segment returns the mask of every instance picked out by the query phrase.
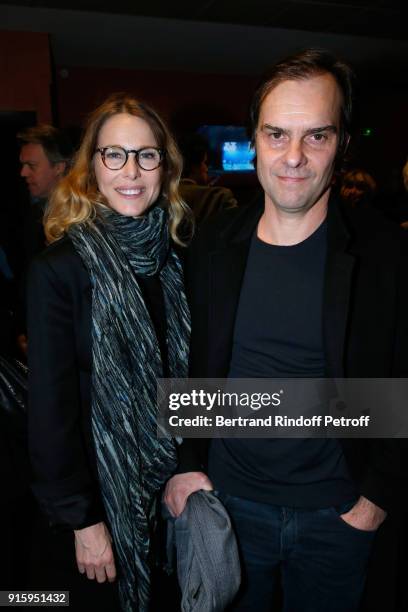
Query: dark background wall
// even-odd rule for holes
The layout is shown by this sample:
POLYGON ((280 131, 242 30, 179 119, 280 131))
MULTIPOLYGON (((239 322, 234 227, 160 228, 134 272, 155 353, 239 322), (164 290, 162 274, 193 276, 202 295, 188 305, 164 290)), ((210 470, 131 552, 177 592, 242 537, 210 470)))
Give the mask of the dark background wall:
POLYGON ((203 123, 233 123, 242 124, 245 120, 250 93, 256 83, 257 77, 235 75, 199 74, 188 72, 151 70, 132 70, 108 68, 66 67, 56 69, 56 88, 58 92, 58 116, 62 127, 82 123, 87 113, 98 105, 109 94, 116 91, 128 91, 148 102, 169 121, 178 126, 188 127, 203 123))
POLYGON ((52 75, 50 53, 49 36, 45 33, 23 32, 0 31, 0 111, 32 111, 36 113, 39 122, 48 122, 52 121, 51 104, 51 87, 52 75))
POLYGON ((101 0, 100 2, 68 3, 26 2, 0 3, 0 22, 5 30, 0 31, 0 112, 30 111, 35 113, 38 121, 54 123, 77 134, 87 114, 111 92, 127 90, 148 101, 179 131, 205 124, 245 124, 248 104, 255 84, 263 70, 279 57, 306 46, 323 46, 342 56, 355 67, 360 81, 361 126, 372 128, 372 137, 361 137, 355 145, 357 163, 367 168, 385 185, 399 178, 400 170, 408 154, 407 87, 408 82, 406 29, 401 27, 405 12, 395 1, 373 3, 368 0, 344 0, 320 2, 306 0, 281 3, 276 0, 238 4, 223 0, 193 4, 177 1, 171 4, 157 1, 152 9, 121 0, 114 4, 101 0))

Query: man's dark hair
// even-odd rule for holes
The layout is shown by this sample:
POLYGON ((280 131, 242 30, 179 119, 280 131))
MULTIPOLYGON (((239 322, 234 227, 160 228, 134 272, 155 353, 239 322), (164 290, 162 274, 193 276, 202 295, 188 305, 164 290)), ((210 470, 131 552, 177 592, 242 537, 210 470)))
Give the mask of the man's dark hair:
POLYGON ((65 162, 69 163, 73 154, 73 148, 71 143, 67 136, 60 130, 50 125, 43 124, 25 129, 17 134, 17 138, 22 145, 29 144, 38 144, 42 146, 48 159, 51 164, 55 164, 61 162, 65 162))
POLYGON ((334 77, 340 89, 342 96, 338 153, 338 159, 343 156, 347 147, 347 137, 352 132, 354 86, 354 74, 351 68, 344 62, 333 55, 327 50, 310 48, 288 57, 275 64, 271 70, 265 74, 255 92, 250 109, 250 126, 252 142, 254 142, 261 106, 267 95, 279 84, 288 80, 303 80, 328 73, 334 77))

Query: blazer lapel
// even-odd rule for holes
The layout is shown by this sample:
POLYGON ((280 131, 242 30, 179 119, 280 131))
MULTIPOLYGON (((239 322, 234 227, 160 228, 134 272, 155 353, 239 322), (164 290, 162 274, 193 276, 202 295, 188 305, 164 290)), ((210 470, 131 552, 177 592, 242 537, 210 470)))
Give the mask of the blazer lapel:
POLYGON ((325 345, 327 375, 335 377, 341 377, 345 376, 344 365, 345 338, 347 326, 352 278, 355 264, 355 257, 346 251, 350 238, 343 221, 336 201, 331 199, 329 203, 328 220, 328 247, 325 274, 323 306, 323 329, 325 345))
POLYGON ((208 371, 213 373, 214 377, 227 377, 231 356, 234 326, 242 282, 244 276, 250 241, 250 240, 225 250, 212 253, 210 257, 210 300, 209 304, 208 371))
POLYGON ((210 281, 209 292, 208 353, 208 371, 212 377, 227 377, 231 356, 235 321, 248 254, 252 236, 263 210, 263 206, 255 205, 238 217, 230 227, 223 233, 220 246, 210 254, 210 266, 209 277, 210 281))

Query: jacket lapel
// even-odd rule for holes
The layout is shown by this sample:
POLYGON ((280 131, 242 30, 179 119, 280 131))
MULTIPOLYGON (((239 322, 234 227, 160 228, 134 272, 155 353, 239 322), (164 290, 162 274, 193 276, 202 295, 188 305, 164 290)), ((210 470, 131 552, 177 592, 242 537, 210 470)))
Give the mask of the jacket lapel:
POLYGON ((263 210, 261 203, 257 204, 245 211, 235 219, 233 224, 225 230, 221 237, 219 247, 210 253, 209 270, 210 287, 209 291, 208 356, 208 372, 215 377, 226 377, 229 369, 232 347, 235 321, 246 265, 251 239, 263 210))
POLYGON ((326 358, 326 368, 328 376, 339 377, 345 376, 344 363, 345 339, 348 319, 350 295, 353 272, 355 264, 355 257, 346 251, 350 238, 339 210, 339 204, 332 198, 329 203, 328 218, 328 237, 327 256, 325 274, 323 305, 323 328, 326 358))

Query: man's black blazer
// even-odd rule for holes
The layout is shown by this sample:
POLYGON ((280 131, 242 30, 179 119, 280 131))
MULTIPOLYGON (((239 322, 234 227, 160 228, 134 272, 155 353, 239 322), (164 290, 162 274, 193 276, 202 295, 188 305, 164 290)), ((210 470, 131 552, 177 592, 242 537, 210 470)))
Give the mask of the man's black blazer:
MULTIPOLYGON (((399 228, 377 217, 375 212, 354 211, 346 218, 337 200, 331 196, 328 210, 327 253, 324 282, 323 313, 324 346, 327 376, 337 378, 408 377, 408 263, 406 242, 402 239, 399 228)), ((227 378, 231 356, 235 318, 251 239, 263 210, 263 201, 256 205, 226 212, 215 222, 202 227, 191 247, 186 263, 186 281, 192 317, 191 377, 227 378)), ((389 509, 402 482, 401 451, 406 442, 385 439, 367 440, 350 440, 341 440, 351 473, 360 487, 360 493, 384 509, 389 509)), ((186 440, 180 448, 179 473, 205 469, 205 445, 198 440, 186 440)))

